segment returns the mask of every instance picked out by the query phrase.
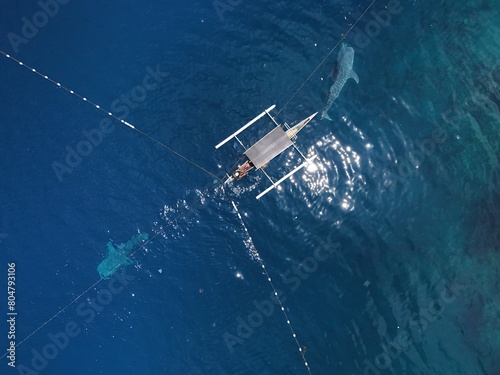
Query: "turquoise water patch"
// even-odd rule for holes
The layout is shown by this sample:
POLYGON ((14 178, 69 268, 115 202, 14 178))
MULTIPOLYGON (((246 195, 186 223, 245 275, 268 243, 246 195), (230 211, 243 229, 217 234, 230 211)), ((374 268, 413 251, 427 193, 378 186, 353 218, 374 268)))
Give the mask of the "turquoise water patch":
MULTIPOLYGON (((364 13, 371 1, 219 2, 227 5, 222 22, 212 2, 151 2, 95 5, 73 1, 25 44, 20 45, 19 59, 129 120, 143 132, 220 177, 242 154, 238 143, 216 151, 213 146, 273 103, 282 110, 278 118, 291 124, 325 106, 340 45, 331 51, 336 42, 344 42, 356 49, 354 66, 361 83, 347 83, 329 112, 332 122, 315 120, 299 136, 298 147, 319 158, 276 191, 256 203, 254 196, 268 185, 265 176, 253 175, 230 188, 141 135, 115 121, 111 135, 94 137, 104 114, 2 56, 2 183, 3 210, 0 232, 2 260, 18 263, 24 321, 17 349, 20 365, 48 363, 44 373, 101 374, 129 373, 160 374, 308 375, 286 322, 270 294, 269 284, 253 255, 249 234, 282 298, 286 310, 313 374, 429 375, 500 374, 500 282, 500 90, 498 1, 478 0, 428 2, 399 0, 399 13, 386 13, 397 1, 377 1, 364 13), (82 333, 53 359, 51 333, 66 332, 66 322, 76 322, 82 333), (142 251, 148 236, 133 229, 148 228, 156 234, 154 251, 142 251), (72 169, 60 183, 51 166, 56 160, 72 169), (69 149, 85 154, 80 160, 65 160, 69 149), (162 71, 157 79, 143 81, 150 69, 162 71), (234 334, 239 344, 229 347, 223 337, 234 334), (91 286, 96 267, 104 282, 91 286), (244 225, 236 217, 231 199, 241 211, 244 225), (134 263, 135 282, 124 267, 134 263), (77 296, 76 303, 63 308, 70 297, 77 296), (332 248, 324 252, 331 237, 332 248)), ((12 31, 22 36, 23 20, 43 22, 37 2, 4 2, 0 16, 3 36, 12 31)), ((297 162, 298 155, 285 153, 269 169, 276 178, 297 162)), ((241 142, 249 144, 265 133, 266 125, 254 124, 241 142)), ((6 37, 1 49, 15 55, 6 37)))

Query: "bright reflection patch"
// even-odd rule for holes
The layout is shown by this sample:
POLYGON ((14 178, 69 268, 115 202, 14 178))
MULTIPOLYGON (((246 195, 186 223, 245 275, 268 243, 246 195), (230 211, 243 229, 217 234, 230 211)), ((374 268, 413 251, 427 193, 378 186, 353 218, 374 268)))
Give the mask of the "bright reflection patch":
POLYGON ((315 163, 311 163, 307 166, 306 170, 311 173, 316 172, 318 169, 317 165, 315 163))

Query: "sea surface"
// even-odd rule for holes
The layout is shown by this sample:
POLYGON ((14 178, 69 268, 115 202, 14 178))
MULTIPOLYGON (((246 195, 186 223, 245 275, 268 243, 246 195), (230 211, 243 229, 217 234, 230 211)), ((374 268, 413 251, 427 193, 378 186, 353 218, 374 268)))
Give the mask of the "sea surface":
MULTIPOLYGON (((275 375, 455 375, 500 375, 500 90, 500 3, 495 0, 256 1, 240 0, 190 1, 125 1, 16 0, 0 4, 0 49, 12 59, 0 54, 0 356, 0 374, 49 375, 86 374, 275 375), (242 148, 232 141, 216 151, 215 145, 274 103, 276 120, 292 124, 324 108, 341 42, 355 49, 354 67, 360 82, 348 81, 329 112, 333 121, 314 119, 299 135, 297 146, 309 157, 317 154, 317 160, 258 201, 254 197, 270 183, 254 170, 246 180, 225 186, 220 181, 240 159, 242 148), (97 268, 108 257, 108 250, 125 251, 128 261, 102 277, 97 268), (15 262, 15 324, 8 323, 8 268, 15 262), (107 115, 108 110, 136 127, 140 132, 107 115), (14 360, 8 356, 11 340, 16 347, 14 360), (32 72, 13 58, 42 73, 32 72)), ((287 151, 270 164, 267 172, 277 179, 302 162, 300 155, 287 151)), ((274 126, 264 119, 241 136, 249 145, 274 126)))

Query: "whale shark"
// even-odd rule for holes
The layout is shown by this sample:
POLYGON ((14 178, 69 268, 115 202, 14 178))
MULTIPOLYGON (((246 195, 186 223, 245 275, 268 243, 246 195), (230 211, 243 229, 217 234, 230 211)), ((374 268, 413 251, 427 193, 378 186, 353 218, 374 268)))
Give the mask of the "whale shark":
POLYGON ((128 242, 120 244, 116 244, 110 240, 106 245, 108 252, 107 257, 98 265, 97 270, 102 279, 109 279, 120 267, 132 264, 133 262, 130 258, 131 254, 136 251, 143 243, 149 239, 148 233, 140 233, 133 236, 128 242))
POLYGON ((347 46, 347 44, 343 43, 338 55, 336 64, 334 68, 332 76, 334 81, 333 85, 330 87, 328 100, 321 114, 321 119, 325 118, 326 119, 332 121, 328 114, 328 111, 340 93, 343 87, 349 78, 354 79, 358 84, 359 82, 358 75, 353 71, 354 51, 352 47, 347 46))

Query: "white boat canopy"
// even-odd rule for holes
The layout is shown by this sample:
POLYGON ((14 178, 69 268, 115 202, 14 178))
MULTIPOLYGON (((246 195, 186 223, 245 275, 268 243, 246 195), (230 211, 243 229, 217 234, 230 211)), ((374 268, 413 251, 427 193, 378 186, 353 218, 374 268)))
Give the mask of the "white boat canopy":
POLYGON ((256 169, 260 169, 270 161, 289 147, 293 145, 293 143, 290 139, 285 131, 280 127, 276 127, 270 132, 247 150, 244 153, 254 165, 256 169))
MULTIPOLYGON (((317 112, 300 122, 291 128, 285 123, 286 130, 280 125, 269 112, 277 106, 273 105, 265 110, 238 130, 215 146, 217 149, 232 139, 235 138, 241 146, 245 149, 244 154, 258 171, 259 169, 271 182, 272 185, 255 197, 259 199, 270 191, 274 189, 284 181, 313 161, 317 155, 308 158, 298 149, 294 142, 298 132, 316 116, 317 112), (293 146, 300 154, 305 161, 290 172, 276 182, 264 171, 264 168, 269 162, 291 146, 293 146), (276 127, 248 149, 245 146, 237 136, 264 116, 267 115, 274 123, 276 127)), ((232 177, 228 175, 228 181, 232 181, 232 177)))

